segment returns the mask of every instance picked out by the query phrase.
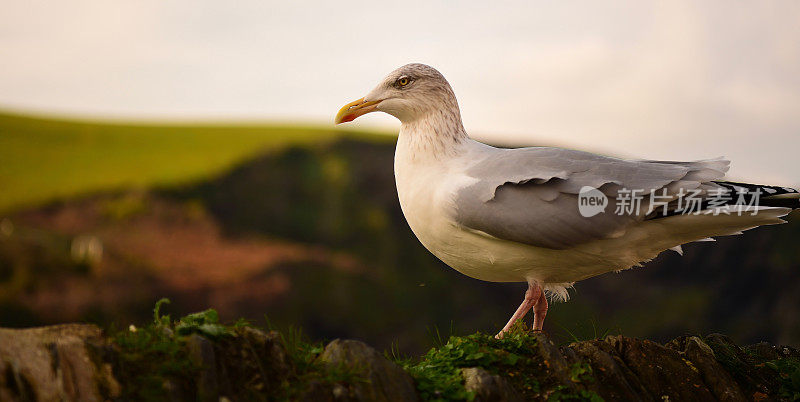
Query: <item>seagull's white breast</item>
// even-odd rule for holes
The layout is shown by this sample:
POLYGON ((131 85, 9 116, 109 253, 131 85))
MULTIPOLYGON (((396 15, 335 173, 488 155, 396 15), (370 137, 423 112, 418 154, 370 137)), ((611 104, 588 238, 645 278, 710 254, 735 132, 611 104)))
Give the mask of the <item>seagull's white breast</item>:
POLYGON ((464 173, 467 167, 484 157, 484 145, 473 141, 469 141, 459 145, 458 156, 429 154, 414 148, 410 143, 408 133, 401 133, 395 153, 395 176, 400 205, 409 226, 423 245, 446 264, 464 274, 481 280, 504 282, 526 281, 531 265, 531 247, 494 238, 477 232, 466 230, 456 223, 454 199, 458 190, 472 184, 477 180, 464 173))

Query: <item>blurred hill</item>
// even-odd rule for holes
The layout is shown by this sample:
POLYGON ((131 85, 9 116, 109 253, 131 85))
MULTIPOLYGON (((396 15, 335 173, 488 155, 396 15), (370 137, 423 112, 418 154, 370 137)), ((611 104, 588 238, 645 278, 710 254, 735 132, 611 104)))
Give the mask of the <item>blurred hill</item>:
POLYGON ((237 163, 266 149, 274 149, 295 144, 310 144, 346 136, 381 142, 393 141, 388 135, 298 125, 228 124, 129 123, 110 121, 105 122, 25 116, 0 112, 0 211, 46 201, 113 188, 147 187, 182 183, 209 178, 222 173, 237 163))
MULTIPOLYGON (((336 139, 333 133, 319 141, 304 141, 241 154, 245 159, 216 174, 199 174, 200 179, 158 182, 146 188, 110 190, 16 210, 0 219, 0 326, 19 326, 85 320, 103 325, 147 322, 154 301, 169 296, 180 315, 214 305, 224 320, 244 317, 261 322, 266 318, 277 327, 299 325, 315 339, 342 337, 363 339, 383 349, 396 342, 401 350, 412 354, 428 347, 438 332, 495 332, 519 304, 525 285, 488 283, 470 279, 445 266, 423 248, 407 226, 397 203, 392 170, 393 143, 368 137, 336 139)), ((763 341, 792 345, 800 345, 800 248, 800 217, 795 214, 787 225, 759 229, 713 243, 688 245, 684 258, 667 252, 643 268, 605 275, 578 283, 571 302, 553 305, 545 328, 556 340, 567 341, 618 333, 664 341, 688 333, 725 332, 741 343, 763 341)), ((167 168, 172 162, 165 156, 158 162, 167 168)), ((106 166, 108 177, 117 177, 115 170, 106 166)), ((124 165, 119 171, 135 171, 135 166, 124 165)), ((189 129, 184 141, 192 142, 189 129)))

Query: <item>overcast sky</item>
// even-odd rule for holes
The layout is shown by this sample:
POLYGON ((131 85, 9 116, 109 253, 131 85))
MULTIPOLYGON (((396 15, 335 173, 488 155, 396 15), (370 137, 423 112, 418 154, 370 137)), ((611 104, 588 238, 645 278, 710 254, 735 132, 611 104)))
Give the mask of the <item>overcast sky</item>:
MULTIPOLYGON (((440 69, 456 90, 467 130, 479 139, 527 144, 549 144, 649 159, 694 159, 725 155, 733 160, 732 178, 788 185, 800 185, 800 2, 665 1, 656 3, 575 1, 510 3, 407 1, 384 5, 374 2, 161 1, 0 1, 0 108, 94 117, 204 119, 274 119, 329 124, 340 105, 364 95, 388 72, 408 62, 422 62, 440 69)), ((374 114, 357 119, 355 126, 399 127, 391 118, 374 114)))

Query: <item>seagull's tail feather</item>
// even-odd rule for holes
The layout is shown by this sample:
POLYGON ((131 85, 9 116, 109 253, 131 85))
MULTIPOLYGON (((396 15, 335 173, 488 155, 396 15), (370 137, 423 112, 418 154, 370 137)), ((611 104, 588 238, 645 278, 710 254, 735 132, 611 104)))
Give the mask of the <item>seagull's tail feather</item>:
POLYGON ((665 230, 664 238, 680 244, 698 241, 706 241, 710 238, 721 236, 738 235, 745 231, 760 226, 786 223, 783 217, 792 211, 788 207, 773 207, 761 205, 752 211, 741 213, 735 209, 722 207, 717 215, 694 215, 676 216, 663 221, 665 230))
MULTIPOLYGON (((711 181, 704 184, 706 190, 703 198, 699 200, 699 208, 692 204, 687 203, 693 211, 710 213, 716 210, 729 213, 733 211, 741 210, 748 213, 759 207, 787 208, 794 209, 800 208, 800 191, 787 187, 754 184, 725 181, 711 181)), ((663 218, 686 214, 685 210, 680 209, 680 202, 676 200, 667 205, 653 210, 645 219, 650 220, 657 220, 663 218)))
POLYGON ((713 182, 730 191, 734 203, 737 199, 736 195, 741 193, 746 194, 745 201, 755 203, 753 198, 758 196, 757 205, 768 207, 780 207, 796 209, 800 207, 800 193, 797 189, 786 187, 722 181, 713 182))
POLYGON ((630 268, 640 262, 650 260, 665 250, 674 249, 680 245, 692 242, 708 241, 714 237, 742 234, 742 232, 759 226, 781 224, 787 222, 781 218, 791 212, 792 208, 759 206, 746 212, 741 212, 730 205, 713 210, 710 214, 673 215, 664 219, 655 219, 646 221, 619 239, 609 239, 612 243, 606 247, 626 249, 628 253, 621 253, 626 258, 618 263, 619 270, 630 268))

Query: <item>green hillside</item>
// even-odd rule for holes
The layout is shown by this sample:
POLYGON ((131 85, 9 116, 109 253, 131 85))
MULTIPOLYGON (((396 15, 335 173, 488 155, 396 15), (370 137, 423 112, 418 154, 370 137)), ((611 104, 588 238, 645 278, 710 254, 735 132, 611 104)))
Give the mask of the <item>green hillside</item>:
POLYGON ((392 141, 392 136, 371 133, 337 130, 332 127, 315 127, 246 124, 238 125, 211 124, 201 125, 165 124, 132 124, 113 122, 97 122, 29 117, 0 113, 0 211, 96 191, 124 187, 148 187, 188 182, 211 177, 265 149, 290 145, 326 141, 345 136, 350 136, 377 141, 392 141))

